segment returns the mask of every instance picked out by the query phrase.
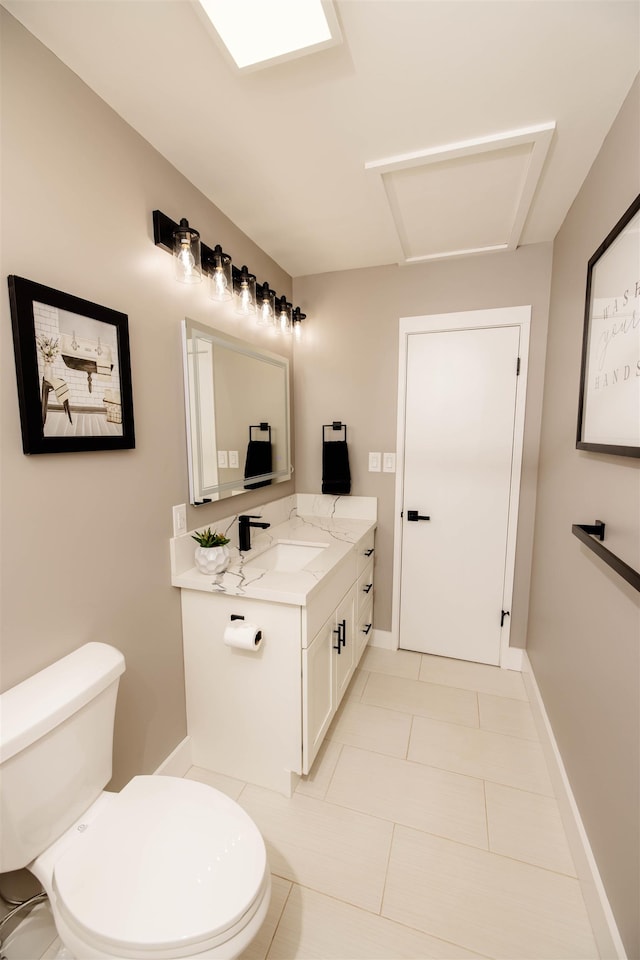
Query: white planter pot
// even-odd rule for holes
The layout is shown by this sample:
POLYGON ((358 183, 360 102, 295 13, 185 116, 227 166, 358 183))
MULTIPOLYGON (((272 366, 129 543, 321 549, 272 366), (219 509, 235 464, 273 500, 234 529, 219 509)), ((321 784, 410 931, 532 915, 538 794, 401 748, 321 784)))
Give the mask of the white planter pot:
POLYGON ((206 575, 213 575, 225 571, 229 565, 230 559, 229 547, 225 546, 207 547, 196 546, 195 551, 195 564, 199 571, 206 575))

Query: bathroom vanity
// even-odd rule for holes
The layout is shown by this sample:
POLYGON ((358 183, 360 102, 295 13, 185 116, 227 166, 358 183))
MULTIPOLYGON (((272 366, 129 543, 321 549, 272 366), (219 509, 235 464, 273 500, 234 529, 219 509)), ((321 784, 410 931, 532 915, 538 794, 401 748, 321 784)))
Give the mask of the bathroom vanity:
POLYGON ((194 542, 188 534, 171 541, 172 584, 181 588, 188 735, 191 739, 193 764, 290 795, 300 775, 308 773, 372 632, 374 547, 376 498, 295 495, 254 510, 270 528, 252 531, 252 550, 242 554, 238 552, 237 516, 215 524, 231 538, 232 558, 227 572, 208 578, 193 566, 194 542), (224 642, 233 617, 260 630, 260 641, 246 650, 224 642))

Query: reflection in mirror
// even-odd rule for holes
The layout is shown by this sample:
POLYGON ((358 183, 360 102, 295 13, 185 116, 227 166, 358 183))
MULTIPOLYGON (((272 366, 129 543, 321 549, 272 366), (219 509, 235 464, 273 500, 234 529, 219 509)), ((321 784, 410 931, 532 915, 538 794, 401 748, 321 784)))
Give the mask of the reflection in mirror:
POLYGON ((182 324, 190 502, 197 505, 242 493, 255 488, 291 479, 290 450, 289 359, 187 319, 182 324))

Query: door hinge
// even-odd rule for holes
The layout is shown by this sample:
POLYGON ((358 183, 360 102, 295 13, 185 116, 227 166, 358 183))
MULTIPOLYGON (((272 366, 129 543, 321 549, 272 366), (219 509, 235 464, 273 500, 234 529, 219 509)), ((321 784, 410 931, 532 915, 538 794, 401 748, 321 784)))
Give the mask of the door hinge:
POLYGON ((510 616, 510 612, 503 610, 501 612, 501 616, 500 623, 501 629, 504 625, 504 622, 506 617, 510 616))
POLYGON ((518 376, 520 375, 521 363, 521 358, 519 357, 517 358, 516 375, 518 376))

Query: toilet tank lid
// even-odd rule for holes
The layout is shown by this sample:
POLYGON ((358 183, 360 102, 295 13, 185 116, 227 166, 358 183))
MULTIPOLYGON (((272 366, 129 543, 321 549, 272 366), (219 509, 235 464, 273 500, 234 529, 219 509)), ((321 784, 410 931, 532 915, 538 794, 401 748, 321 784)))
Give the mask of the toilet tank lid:
POLYGON ((119 678, 126 666, 121 651, 105 643, 91 641, 0 695, 0 764, 5 762, 67 719, 119 678))

